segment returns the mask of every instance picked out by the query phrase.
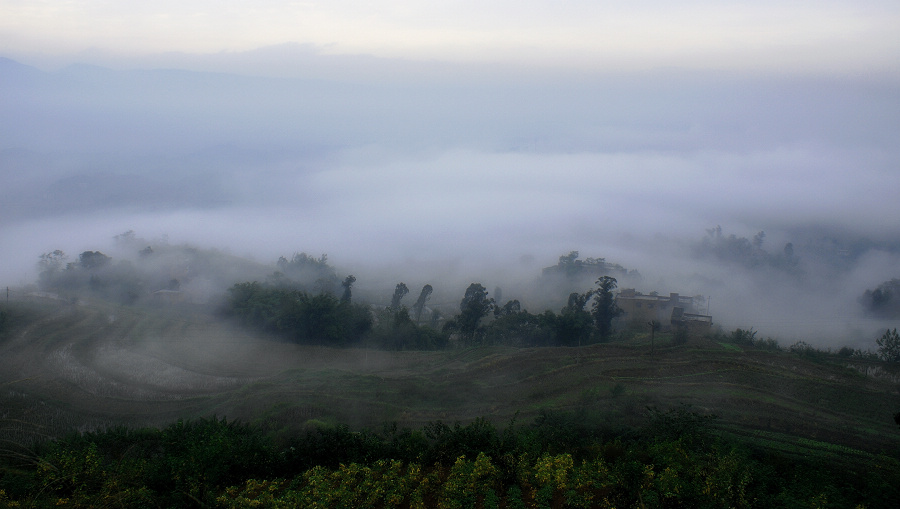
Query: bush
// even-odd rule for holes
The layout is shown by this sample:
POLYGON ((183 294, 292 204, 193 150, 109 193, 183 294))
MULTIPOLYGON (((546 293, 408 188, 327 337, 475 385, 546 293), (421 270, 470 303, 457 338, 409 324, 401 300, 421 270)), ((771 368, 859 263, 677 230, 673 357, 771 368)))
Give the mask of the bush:
POLYGON ((673 441, 677 440, 689 445, 697 445, 705 443, 712 439, 713 423, 718 417, 714 415, 705 415, 692 411, 690 405, 682 405, 663 412, 654 407, 648 407, 648 422, 644 430, 645 436, 651 440, 673 441))
POLYGON ((878 354, 881 359, 887 362, 900 362, 900 334, 899 336, 896 328, 895 328, 892 330, 886 330, 882 337, 876 340, 876 344, 878 345, 878 354))
POLYGON ((390 308, 384 309, 378 317, 378 325, 370 332, 369 336, 371 343, 381 348, 389 350, 432 350, 444 348, 448 342, 448 335, 441 331, 436 330, 428 326, 419 325, 412 320, 406 307, 401 307, 395 310, 390 308))
POLYGON ((771 337, 767 337, 767 338, 760 340, 755 341, 754 346, 760 349, 774 351, 780 351, 781 347, 777 341, 771 337))
POLYGON ((792 344, 789 348, 789 352, 795 354, 803 356, 811 354, 815 349, 810 345, 804 341, 800 340, 792 344))
POLYGON ((485 332, 485 343, 490 344, 514 346, 518 347, 549 346, 556 344, 556 315, 550 311, 537 315, 531 314, 526 310, 504 313, 487 325, 485 332))
POLYGON ((738 328, 732 331, 729 338, 731 342, 738 344, 750 346, 753 345, 757 332, 751 328, 746 330, 738 328))
POLYGON ((367 431, 355 432, 344 426, 322 428, 296 438, 280 458, 260 429, 216 419, 176 423, 162 430, 117 428, 98 433, 73 434, 57 441, 38 444, 34 461, 12 465, 6 457, 0 471, 0 507, 276 507, 485 507, 893 507, 899 495, 900 463, 884 453, 848 469, 844 464, 830 464, 820 456, 804 458, 727 441, 712 425, 713 416, 701 415, 684 405, 667 411, 650 410, 648 425, 637 433, 621 433, 609 438, 603 426, 576 412, 545 412, 530 426, 510 426, 501 433, 482 418, 464 426, 433 423, 420 432, 387 427, 382 435, 367 431), (12 490, 9 474, 15 469, 35 480, 27 488, 12 490))

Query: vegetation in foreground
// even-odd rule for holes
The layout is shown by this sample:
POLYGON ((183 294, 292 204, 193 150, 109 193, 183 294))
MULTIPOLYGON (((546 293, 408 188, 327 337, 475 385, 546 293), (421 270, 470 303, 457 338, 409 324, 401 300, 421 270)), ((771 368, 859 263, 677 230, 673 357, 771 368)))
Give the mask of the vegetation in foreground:
POLYGON ((714 416, 703 415, 683 406, 664 412, 648 408, 646 425, 632 429, 614 429, 594 421, 590 414, 545 411, 527 426, 513 422, 502 431, 481 418, 465 425, 434 422, 416 430, 386 426, 381 430, 354 431, 344 426, 316 426, 299 435, 276 441, 261 427, 214 419, 177 422, 163 429, 115 428, 93 433, 73 433, 59 440, 36 443, 31 449, 5 450, 0 471, 0 504, 6 507, 427 507, 457 508, 474 507, 891 507, 900 497, 900 461, 888 455, 872 456, 868 461, 836 464, 817 457, 794 458, 763 449, 749 441, 737 442, 720 434, 714 416))

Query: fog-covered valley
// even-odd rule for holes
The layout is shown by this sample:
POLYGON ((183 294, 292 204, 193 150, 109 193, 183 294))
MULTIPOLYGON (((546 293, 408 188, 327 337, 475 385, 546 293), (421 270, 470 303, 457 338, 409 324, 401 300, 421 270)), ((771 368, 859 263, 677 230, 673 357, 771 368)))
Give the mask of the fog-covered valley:
MULTIPOLYGON (((451 306, 473 280, 523 302, 533 313, 565 304, 540 293, 539 275, 570 250, 618 264, 641 275, 620 282, 620 288, 705 296, 714 322, 725 328, 752 327, 787 344, 799 339, 826 347, 870 348, 877 332, 894 322, 866 318, 861 296, 900 274, 900 236, 896 227, 899 100, 893 78, 771 75, 669 69, 626 73, 532 73, 520 68, 451 64, 438 73, 434 64, 404 64, 402 72, 391 73, 397 61, 334 73, 347 60, 318 54, 305 77, 269 77, 235 73, 156 69, 112 69, 80 64, 46 71, 7 59, 0 62, 1 124, 0 283, 16 287, 36 281, 38 256, 59 249, 71 255, 96 249, 120 259, 111 237, 132 230, 145 239, 221 250, 272 269, 279 256, 325 253, 341 275, 355 274, 360 292, 387 300, 395 283, 403 280, 415 289, 429 282, 451 306)), ((239 274, 216 288, 261 276, 239 274)))

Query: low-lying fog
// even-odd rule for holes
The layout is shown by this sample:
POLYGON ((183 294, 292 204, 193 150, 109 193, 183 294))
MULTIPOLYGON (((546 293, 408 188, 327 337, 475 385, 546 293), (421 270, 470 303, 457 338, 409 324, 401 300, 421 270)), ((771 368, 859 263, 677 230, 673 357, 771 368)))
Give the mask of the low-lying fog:
POLYGON ((866 319, 858 300, 864 291, 900 275, 900 88, 896 79, 775 76, 672 70, 614 75, 532 74, 523 70, 454 66, 438 74, 430 63, 419 76, 412 66, 400 79, 374 70, 344 78, 275 78, 168 70, 114 70, 82 65, 47 71, 0 58, 0 284, 16 286, 35 281, 38 256, 58 248, 75 257, 84 250, 111 250, 113 236, 131 229, 144 238, 219 248, 266 263, 297 252, 325 254, 341 274, 355 274, 360 288, 375 292, 381 284, 387 301, 396 282, 405 281, 414 293, 425 283, 451 288, 460 297, 470 281, 503 288, 503 299, 513 299, 561 255, 573 250, 639 271, 642 279, 625 282, 641 291, 707 296, 712 320, 726 328, 753 327, 788 344, 799 338, 820 346, 871 347, 879 329, 894 324, 866 319), (727 252, 729 235, 751 239, 762 230, 766 236, 754 247, 771 257, 756 263, 727 252), (791 269, 780 264, 788 242, 793 249, 791 269))

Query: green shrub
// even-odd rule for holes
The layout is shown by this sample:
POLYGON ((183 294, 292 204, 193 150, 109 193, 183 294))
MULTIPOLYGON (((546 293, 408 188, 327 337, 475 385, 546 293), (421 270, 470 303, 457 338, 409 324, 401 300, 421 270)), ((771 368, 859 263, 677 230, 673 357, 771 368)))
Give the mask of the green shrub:
POLYGON ((893 330, 886 330, 882 337, 876 340, 876 343, 878 347, 878 354, 881 359, 887 362, 900 362, 900 335, 895 327, 893 330))
POLYGON ((749 346, 753 344, 756 336, 758 332, 751 329, 744 329, 738 328, 731 332, 729 339, 732 342, 737 344, 749 346))

